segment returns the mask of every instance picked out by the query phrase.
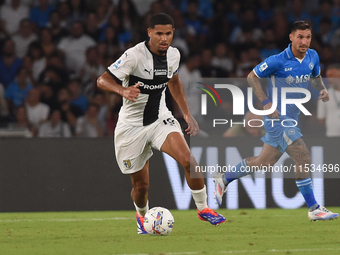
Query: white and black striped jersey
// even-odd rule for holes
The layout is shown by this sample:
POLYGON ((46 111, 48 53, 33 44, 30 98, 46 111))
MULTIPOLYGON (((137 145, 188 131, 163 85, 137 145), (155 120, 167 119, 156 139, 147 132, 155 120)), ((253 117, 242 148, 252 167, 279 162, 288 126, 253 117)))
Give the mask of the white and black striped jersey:
POLYGON ((158 119, 170 114, 171 114, 165 103, 165 89, 170 78, 177 74, 179 66, 180 54, 176 48, 170 46, 164 56, 160 56, 151 52, 147 45, 147 42, 142 42, 125 51, 119 59, 108 67, 107 71, 119 82, 120 81, 123 87, 128 87, 140 83, 139 88, 141 92, 136 102, 131 101, 123 98, 123 105, 119 114, 119 121, 134 126, 145 126, 150 124, 158 119))

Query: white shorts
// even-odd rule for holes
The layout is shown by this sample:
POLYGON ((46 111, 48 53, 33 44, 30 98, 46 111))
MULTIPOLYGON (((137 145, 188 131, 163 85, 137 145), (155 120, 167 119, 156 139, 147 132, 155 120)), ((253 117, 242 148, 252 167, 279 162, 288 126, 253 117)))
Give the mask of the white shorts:
POLYGON ((115 130, 115 152, 118 165, 124 174, 131 174, 139 171, 143 168, 147 161, 153 154, 151 147, 160 150, 168 135, 173 132, 178 132, 183 135, 179 122, 173 117, 168 118, 166 117, 159 119, 153 123, 147 126, 134 126, 123 124, 122 122, 118 122, 115 130))

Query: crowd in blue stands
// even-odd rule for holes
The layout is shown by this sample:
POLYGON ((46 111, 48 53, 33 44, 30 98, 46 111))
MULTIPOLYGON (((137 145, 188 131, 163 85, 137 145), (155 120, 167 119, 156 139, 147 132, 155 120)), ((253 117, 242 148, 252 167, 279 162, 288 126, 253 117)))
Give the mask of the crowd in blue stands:
MULTIPOLYGON (((340 0, 246 0, 242 1, 224 0, 100 0, 96 1, 84 0, 0 0, 0 41, 1 45, 0 68, 0 127, 25 128, 34 136, 45 137, 57 137, 84 136, 89 137, 112 136, 114 131, 122 101, 120 96, 103 92, 96 87, 96 80, 126 49, 147 38, 148 21, 154 13, 165 12, 174 18, 176 28, 173 45, 180 50, 183 64, 194 54, 199 60, 194 68, 202 77, 233 78, 245 78, 254 67, 264 59, 285 49, 289 43, 290 25, 297 20, 305 20, 311 23, 313 36, 311 47, 319 53, 323 77, 327 66, 340 60, 340 0)), ((318 92, 311 89, 313 98, 308 107, 315 112, 318 92)), ((314 129, 306 131, 312 133, 320 133, 324 130, 316 124, 314 129)), ((176 107, 169 103, 169 108, 176 107)))

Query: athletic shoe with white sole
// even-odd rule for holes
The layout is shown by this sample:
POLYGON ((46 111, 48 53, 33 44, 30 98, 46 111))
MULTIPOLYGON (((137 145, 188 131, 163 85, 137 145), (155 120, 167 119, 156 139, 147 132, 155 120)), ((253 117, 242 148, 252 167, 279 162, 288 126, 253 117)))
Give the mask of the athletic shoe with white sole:
POLYGON ((214 176, 215 189, 214 196, 215 194, 215 199, 218 205, 221 206, 222 202, 222 200, 223 194, 227 191, 227 187, 224 183, 222 178, 223 174, 221 173, 216 173, 214 176))
POLYGON ((147 234, 147 232, 144 227, 144 217, 140 216, 138 212, 136 212, 137 228, 137 234, 147 234))
POLYGON ((308 215, 308 219, 309 217, 310 221, 325 220, 331 220, 336 219, 340 216, 339 215, 338 213, 334 213, 328 210, 323 206, 319 206, 318 208, 313 211, 310 212, 309 210, 308 215))
POLYGON ((225 217, 222 215, 209 208, 205 208, 204 210, 200 211, 197 210, 198 215, 199 219, 203 221, 207 221, 211 223, 211 224, 216 226, 220 224, 225 222, 225 217))

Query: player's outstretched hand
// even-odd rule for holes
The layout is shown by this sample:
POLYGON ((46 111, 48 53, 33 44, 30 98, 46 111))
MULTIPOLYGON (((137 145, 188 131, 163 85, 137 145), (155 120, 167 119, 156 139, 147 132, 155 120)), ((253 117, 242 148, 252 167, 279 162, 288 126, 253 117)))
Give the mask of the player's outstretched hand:
POLYGON ((125 98, 131 101, 136 102, 136 101, 138 98, 139 92, 140 94, 140 89, 138 88, 140 85, 140 83, 138 83, 134 85, 127 88, 124 88, 122 95, 125 98))
POLYGON ((320 97, 317 99, 323 100, 321 101, 325 102, 329 101, 329 95, 327 90, 325 89, 321 90, 319 93, 320 97))
MULTIPOLYGON (((276 108, 275 111, 272 113, 268 115, 267 116, 267 117, 275 119, 279 119, 279 114, 280 114, 278 110, 276 108)), ((270 102, 263 107, 264 110, 268 110, 272 107, 272 103, 270 102)))
POLYGON ((199 127, 197 121, 190 115, 184 115, 184 119, 187 123, 188 124, 188 128, 184 131, 191 136, 196 136, 199 131, 199 127))

